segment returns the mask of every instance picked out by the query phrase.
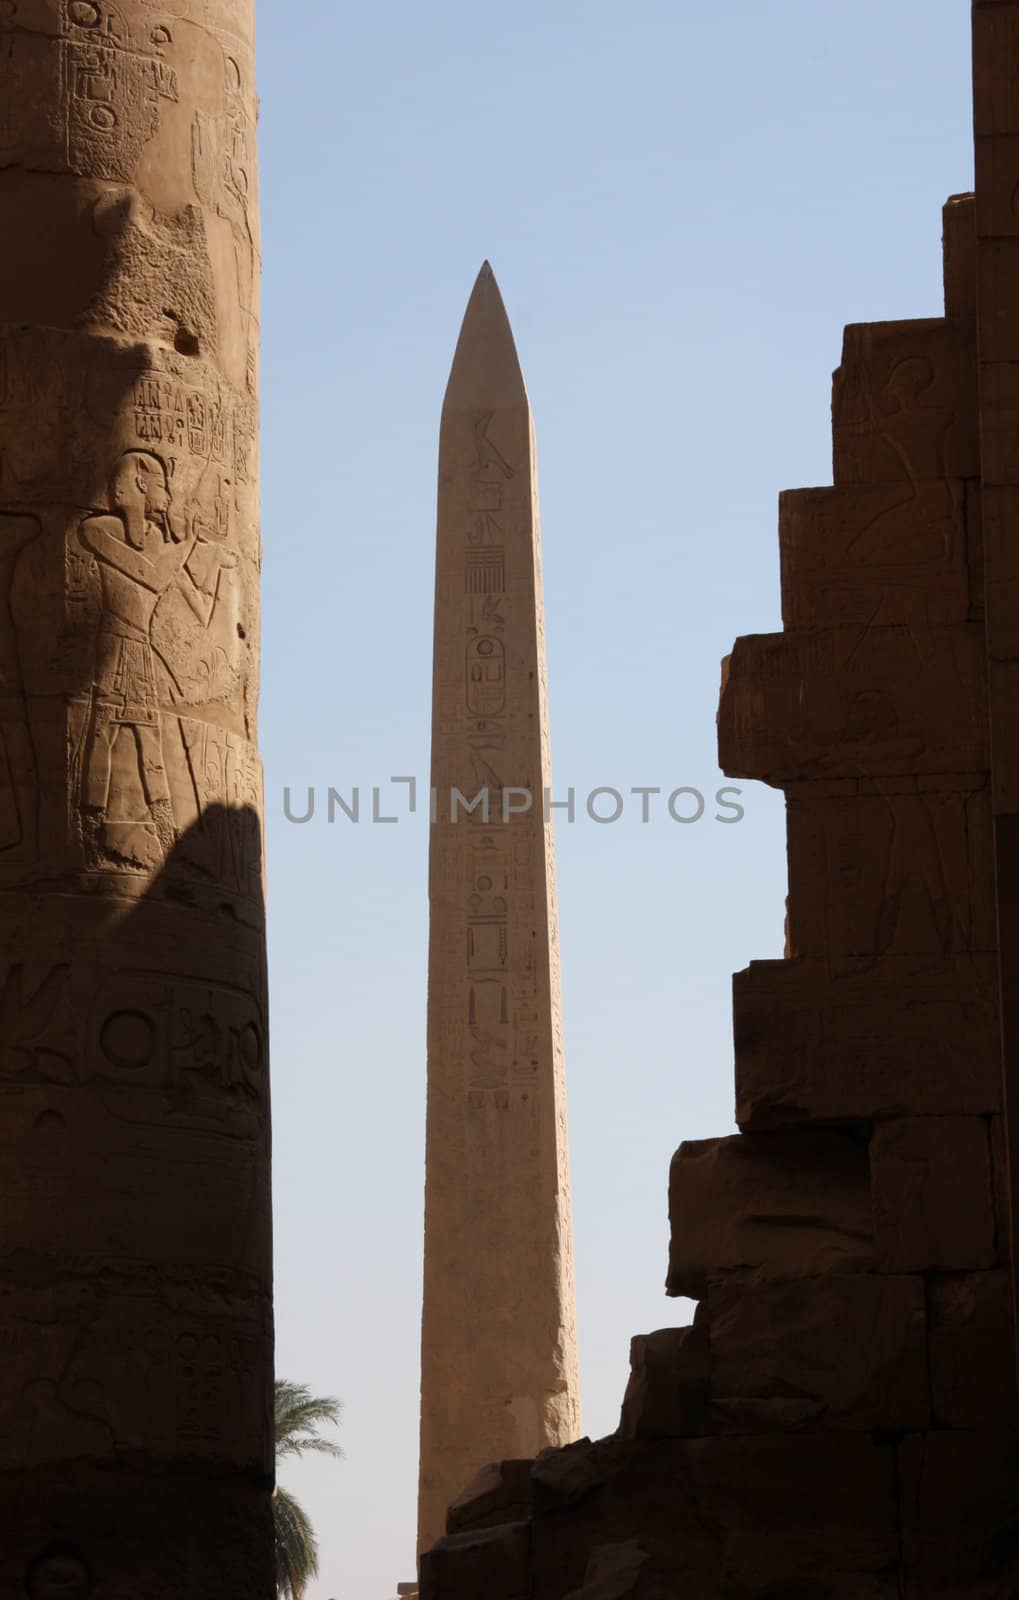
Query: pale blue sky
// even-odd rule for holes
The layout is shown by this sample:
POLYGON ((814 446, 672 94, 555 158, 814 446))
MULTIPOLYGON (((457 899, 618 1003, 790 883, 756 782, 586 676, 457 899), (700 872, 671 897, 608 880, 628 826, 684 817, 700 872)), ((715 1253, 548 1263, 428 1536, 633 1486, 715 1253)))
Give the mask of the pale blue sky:
MULTIPOLYGON (((283 786, 367 790, 403 773, 427 782, 437 424, 462 309, 483 257, 491 260, 506 300, 536 416, 541 474, 554 771, 557 787, 718 786, 714 724, 721 659, 737 634, 778 627, 777 492, 831 481, 829 390, 845 322, 940 314, 940 205, 971 185, 968 0, 586 0, 522 0, 491 10, 454 0, 355 6, 343 0, 266 1, 259 9, 264 236, 264 750, 267 768, 279 1372, 345 1399, 344 1461, 289 1468, 285 1479, 305 1500, 321 1533, 322 1577, 309 1600, 387 1600, 414 1570, 425 1047, 427 829, 421 817, 391 826, 285 822, 283 786)), ((616 1427, 632 1334, 689 1319, 690 1304, 664 1299, 668 1159, 680 1141, 732 1129, 731 972, 781 952, 786 868, 780 797, 747 784, 741 825, 672 823, 662 801, 645 827, 636 801, 616 826, 560 826, 558 847, 584 1425, 595 1437, 616 1427)))

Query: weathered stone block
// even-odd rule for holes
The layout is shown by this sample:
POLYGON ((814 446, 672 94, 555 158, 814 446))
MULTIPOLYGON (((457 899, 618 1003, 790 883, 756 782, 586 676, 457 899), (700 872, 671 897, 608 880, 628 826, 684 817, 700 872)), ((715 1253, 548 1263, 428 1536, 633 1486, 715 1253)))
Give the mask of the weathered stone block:
POLYGON ((908 1533, 903 1536, 898 1572, 901 1600, 1011 1600, 1019 1591, 1019 1559, 1009 1553, 1006 1542, 1011 1536, 1005 1529, 1000 1542, 989 1535, 960 1527, 955 1533, 921 1535, 908 1533))
POLYGON ((507 1460, 488 1465, 478 1474, 447 1511, 446 1532, 450 1535, 468 1531, 480 1530, 526 1520, 531 1508, 530 1478, 533 1460, 507 1460))
POLYGON ((699 1514, 729 1529, 757 1537, 780 1530, 803 1550, 810 1547, 833 1566, 876 1570, 896 1559, 897 1525, 893 1451, 860 1434, 711 1438, 686 1442, 685 1451, 690 1464, 699 1514))
POLYGON ((731 1532, 726 1539, 721 1572, 721 1588, 726 1600, 776 1600, 776 1596, 788 1596, 790 1600, 900 1600, 896 1574, 875 1570, 887 1564, 887 1545, 884 1540, 864 1541, 834 1549, 814 1536, 798 1536, 781 1529, 775 1531, 731 1532))
POLYGON ((1019 659, 1019 559, 1016 535, 1019 524, 1019 487, 987 485, 982 489, 980 497, 981 521, 985 559, 994 579, 986 590, 986 614, 989 635, 993 638, 995 659, 1019 659))
POLYGON ((644 1580, 650 1563, 649 1555, 637 1539, 624 1542, 595 1546, 588 1561, 582 1588, 570 1592, 565 1600, 625 1600, 648 1593, 644 1580))
POLYGON ((937 1425, 963 1429, 991 1428, 1016 1419, 1015 1392, 1016 1388, 1015 1353, 1012 1340, 1009 1280, 1003 1270, 969 1273, 928 1278, 928 1308, 931 1391, 934 1419, 937 1425))
POLYGON ((815 630, 738 638, 724 670, 718 722, 720 766, 729 776, 760 779, 775 786, 818 778, 897 777, 984 770, 989 764, 984 631, 973 625, 929 630, 906 626, 815 630))
MULTIPOLYGON (((567 1504, 550 1504, 532 1522, 532 1576, 534 1600, 561 1600, 592 1580, 591 1557, 595 1549, 637 1544, 649 1559, 635 1573, 613 1559, 599 1575, 638 1583, 635 1594, 653 1600, 697 1595, 697 1600, 722 1600, 723 1595, 767 1595, 767 1583, 831 1580, 831 1593, 849 1600, 888 1593, 875 1580, 896 1561, 897 1535, 893 1450, 865 1435, 680 1439, 646 1439, 630 1444, 615 1440, 581 1448, 597 1467, 598 1487, 567 1504), (853 1575, 860 1577, 857 1591, 850 1586, 853 1575)), ((805 1597, 823 1592, 809 1587, 788 1592, 805 1597)))
POLYGON ((965 622, 969 606, 965 519, 966 490, 963 481, 934 481, 920 484, 848 485, 787 491, 780 496, 779 509, 783 620, 787 628, 862 625, 904 625, 922 627, 965 622))
POLYGON ((999 1115, 989 1118, 989 1135, 996 1242, 1002 1267, 1009 1268, 1012 1250, 1011 1227, 1011 1200, 1009 1184, 1009 1163, 1005 1140, 1004 1117, 999 1115))
POLYGON ((980 369, 982 400, 981 442, 982 450, 981 480, 984 491, 990 486, 1019 485, 1019 363, 983 360, 980 369))
POLYGON ((954 329, 941 319, 850 325, 845 329, 842 362, 833 379, 834 483, 928 482, 932 480, 975 477, 980 473, 979 441, 975 414, 960 401, 963 390, 959 343, 954 329))
POLYGON ((1019 238, 1019 217, 1015 205, 1016 175, 1019 171, 1019 133, 994 137, 982 136, 975 140, 976 192, 976 223, 981 240, 1000 240, 1019 238))
POLYGON ((972 382, 967 403, 974 414, 978 405, 976 362, 976 263, 977 198, 972 192, 951 196, 943 208, 943 274, 946 320, 954 326, 957 336, 969 342, 972 353, 972 382))
MULTIPOLYGON (((994 317, 982 319, 980 330, 980 362, 1014 362, 1019 360, 1019 298, 1012 288, 1019 265, 1019 238, 991 238, 983 237, 980 244, 978 276, 978 292, 982 304, 995 306, 994 317)), ((1001 141, 995 140, 995 155, 1001 158, 1001 141)), ((1012 143, 1019 148, 1019 138, 1012 143)), ((1018 220, 1013 213, 1013 225, 1018 220)))
POLYGON ((896 1273, 963 1270, 992 1267, 997 1259, 987 1123, 981 1119, 956 1117, 900 1118, 878 1125, 871 1140, 870 1153, 876 1261, 880 1271, 896 1273))
POLYGON ((898 1452, 905 1591, 910 1600, 925 1600, 928 1595, 1008 1596, 1016 1593, 1016 1551, 1019 1532, 1019 1434, 997 1429, 967 1431, 943 1430, 907 1437, 898 1452))
MULTIPOLYGON (((1019 133, 1019 99, 1014 87, 1019 79, 1019 10, 1012 4, 993 3, 977 0, 973 12, 975 132, 979 141, 982 136, 1019 133)), ((983 188, 983 173, 979 165, 977 171, 978 185, 983 188)))
POLYGON ((970 590, 970 619, 979 622, 985 618, 985 567, 981 485, 975 481, 966 484, 966 548, 970 590))
POLYGON ((861 1141, 835 1133, 812 1131, 794 1134, 766 1134, 684 1143, 673 1159, 670 1178, 671 1243, 667 1293, 703 1297, 710 1275, 737 1268, 759 1268, 770 1276, 783 1278, 841 1270, 868 1270, 874 1265, 866 1147, 861 1141))
POLYGON ((791 787, 788 794, 789 942, 794 956, 957 955, 995 949, 994 885, 989 798, 983 775, 890 780, 880 783, 808 784, 791 787))
POLYGON ((626 1442, 617 1437, 584 1447, 600 1481, 595 1489, 566 1505, 555 1499, 537 1512, 532 1527, 532 1572, 534 1600, 557 1600, 584 1587, 594 1549, 637 1541, 649 1556, 649 1564, 640 1574, 638 1593, 644 1600, 672 1600, 675 1595, 695 1595, 710 1600, 720 1593, 717 1588, 722 1533, 712 1512, 697 1505, 685 1440, 654 1439, 626 1442))
POLYGON ((707 1337, 702 1328, 690 1327, 670 1328, 634 1338, 631 1343, 631 1374, 623 1402, 619 1432, 624 1439, 697 1436, 711 1431, 710 1358, 707 1337))
POLYGON ((711 1282, 707 1302, 714 1421, 722 1431, 745 1433, 775 1429, 816 1431, 826 1428, 868 1431, 879 1428, 923 1429, 929 1420, 924 1284, 922 1278, 830 1274, 821 1279, 776 1283, 745 1281, 738 1276, 711 1282))
MULTIPOLYGON (((989 698, 992 728, 1006 728, 1019 724, 1019 659, 1000 660, 992 659, 989 668, 989 698)), ((1009 747, 994 764, 991 781, 992 787, 991 799, 992 809, 999 822, 1003 816, 1010 817, 1019 812, 1019 748, 1009 747)))
POLYGON ((743 1131, 763 1131, 815 1121, 860 1120, 911 1113, 925 1115, 992 1112, 1000 1106, 1001 1082, 996 966, 993 956, 853 958, 827 961, 804 959, 756 963, 733 977, 737 1120, 743 1131))
POLYGON ((531 1475, 532 1500, 536 1511, 560 1510, 578 1503, 597 1490, 616 1471, 617 1455, 611 1448, 607 1449, 585 1437, 564 1447, 545 1449, 535 1460, 531 1475))
POLYGON ((526 1600, 531 1591, 529 1570, 530 1530, 526 1521, 504 1526, 443 1537, 420 1557, 420 1600, 510 1600, 526 1600))

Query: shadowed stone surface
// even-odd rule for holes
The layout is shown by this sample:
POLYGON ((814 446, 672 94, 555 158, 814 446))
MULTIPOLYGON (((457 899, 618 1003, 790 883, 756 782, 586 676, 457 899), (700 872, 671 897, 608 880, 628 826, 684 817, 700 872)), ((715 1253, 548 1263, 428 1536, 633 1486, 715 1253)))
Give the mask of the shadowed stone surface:
POLYGON ((0 1594, 149 1595, 242 1593, 263 1600, 274 1594, 270 1497, 272 1339, 261 769, 256 743, 260 543, 257 492, 258 221, 252 4, 247 0, 9 0, 0 7, 0 890, 0 1159, 5 1180, 0 1253, 0 1594))
POLYGON ((901 1272, 987 1268, 997 1264, 990 1152, 987 1123, 978 1118, 918 1118, 889 1120, 878 1125, 870 1146, 877 1263, 880 1271, 901 1272))
POLYGON ((892 957, 756 962, 734 977, 734 1021, 738 1123, 745 1132, 767 1131, 818 1123, 858 1123, 882 1116, 984 1114, 1001 1110, 1001 1078, 995 957, 989 953, 975 956, 892 957))
POLYGON ((621 1438, 694 1437, 711 1431, 710 1343, 702 1327, 667 1328, 631 1341, 631 1376, 623 1401, 619 1431, 621 1438))
POLYGON ((930 1276, 927 1280, 931 1402, 936 1424, 968 1430, 1016 1424, 1016 1411, 1012 1380, 1013 1352, 1009 1336, 1009 1286, 1005 1272, 984 1271, 930 1276))
POLYGON ((728 1139, 685 1142, 673 1158, 670 1182, 671 1238, 668 1293, 701 1298, 712 1271, 757 1267, 770 1276, 789 1277, 838 1270, 869 1271, 874 1261, 867 1147, 860 1139, 838 1133, 813 1130, 803 1134, 749 1135, 728 1139))
POLYGON ((486 1466, 472 1481, 448 1510, 446 1532, 451 1535, 494 1527, 525 1519, 530 1508, 530 1484, 533 1461, 504 1461, 486 1466))
POLYGON ((535 446, 531 413, 509 324, 494 276, 484 264, 465 314, 443 405, 440 440, 432 764, 436 811, 431 834, 425 1261, 422 1360, 420 1543, 426 1549, 445 1527, 446 1509, 485 1463, 504 1457, 528 1458, 579 1433, 579 1401, 553 837, 543 813, 543 791, 551 785, 535 446))
POLYGON ((768 1284, 738 1273, 712 1282, 707 1295, 705 1327, 710 1353, 714 1420, 718 1430, 737 1434, 782 1429, 814 1432, 830 1428, 856 1430, 925 1428, 930 1417, 924 1284, 923 1278, 828 1274, 821 1279, 768 1284))

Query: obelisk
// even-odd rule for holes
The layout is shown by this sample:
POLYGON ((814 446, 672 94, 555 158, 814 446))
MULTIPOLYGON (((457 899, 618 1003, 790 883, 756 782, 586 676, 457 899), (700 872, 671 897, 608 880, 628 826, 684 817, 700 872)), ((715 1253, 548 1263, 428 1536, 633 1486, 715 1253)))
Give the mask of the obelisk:
POLYGON ((419 1547, 426 1550, 444 1531, 446 1509, 483 1465, 502 1459, 524 1458, 578 1436, 580 1423, 553 833, 546 801, 551 785, 535 441, 531 412, 507 316, 494 276, 486 262, 474 285, 453 362, 441 418, 434 658, 426 1188, 419 1547))
POLYGON ((0 1174, 0 1597, 274 1596, 271 1510, 272 1319, 261 772, 256 743, 260 544, 257 490, 258 221, 252 0, 0 0, 0 1174))

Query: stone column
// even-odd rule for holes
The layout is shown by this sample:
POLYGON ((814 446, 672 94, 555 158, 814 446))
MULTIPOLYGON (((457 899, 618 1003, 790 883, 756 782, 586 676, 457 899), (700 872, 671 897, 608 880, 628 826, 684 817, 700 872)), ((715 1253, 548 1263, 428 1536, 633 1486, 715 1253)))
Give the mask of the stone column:
POLYGON ((0 1596, 273 1595, 271 1519, 271 1275, 260 765, 256 742, 259 560, 256 415, 259 267, 252 0, 241 0, 0 0, 0 966, 0 1347, 0 1596))
POLYGON ((487 262, 477 280, 460 335, 442 411, 437 555, 430 887, 427 1156, 419 1547, 425 1549, 443 1533, 447 1507, 486 1463, 567 1442, 580 1431, 553 838, 544 816, 543 793, 551 785, 535 445, 530 408, 502 298, 487 262))

